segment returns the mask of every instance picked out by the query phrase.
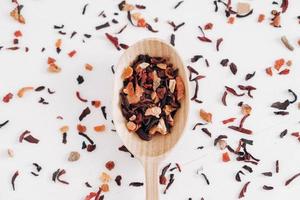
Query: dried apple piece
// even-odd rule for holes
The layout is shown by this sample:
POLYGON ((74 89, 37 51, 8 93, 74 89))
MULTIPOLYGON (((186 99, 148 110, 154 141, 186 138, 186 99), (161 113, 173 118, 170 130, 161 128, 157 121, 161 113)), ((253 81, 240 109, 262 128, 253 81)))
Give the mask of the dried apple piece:
POLYGON ((205 121, 209 123, 213 122, 212 121, 212 114, 208 112, 204 111, 206 110, 200 109, 200 117, 205 121))
POLYGON ((177 76, 176 79, 176 84, 177 96, 177 100, 182 100, 180 99, 184 98, 185 94, 185 90, 184 83, 180 76, 177 76))
POLYGON ((127 67, 123 70, 122 77, 123 80, 128 78, 132 76, 133 72, 133 71, 132 67, 129 66, 127 67))

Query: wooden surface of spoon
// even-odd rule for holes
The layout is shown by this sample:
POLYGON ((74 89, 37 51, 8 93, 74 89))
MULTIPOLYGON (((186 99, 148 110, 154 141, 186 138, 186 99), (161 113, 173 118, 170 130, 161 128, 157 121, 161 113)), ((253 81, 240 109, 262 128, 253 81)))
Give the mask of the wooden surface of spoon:
POLYGON ((189 106, 189 94, 187 77, 184 65, 180 57, 174 48, 164 41, 154 38, 149 38, 138 42, 133 45, 124 52, 119 61, 115 67, 116 70, 114 86, 113 109, 113 117, 117 133, 119 134, 124 144, 132 154, 141 161, 145 169, 146 181, 145 180, 146 188, 146 200, 159 200, 159 195, 158 186, 159 182, 158 177, 158 168, 161 161, 167 154, 177 143, 182 135, 188 118, 189 106), (152 140, 148 141, 141 140, 136 133, 129 132, 126 127, 126 120, 121 113, 120 100, 120 96, 119 94, 123 86, 123 81, 121 77, 124 68, 130 65, 136 58, 139 54, 147 54, 150 56, 156 56, 168 58, 170 63, 172 63, 174 67, 179 69, 179 74, 184 82, 185 86, 185 98, 181 100, 181 107, 177 112, 174 118, 174 127, 172 127, 170 134, 164 135, 157 135, 153 136, 152 140))

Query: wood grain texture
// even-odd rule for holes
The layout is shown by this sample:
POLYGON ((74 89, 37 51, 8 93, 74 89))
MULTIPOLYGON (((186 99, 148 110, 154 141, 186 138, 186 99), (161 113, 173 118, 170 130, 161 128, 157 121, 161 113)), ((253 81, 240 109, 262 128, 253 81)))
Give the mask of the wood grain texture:
POLYGON ((180 57, 174 48, 167 43, 155 38, 149 38, 138 42, 130 47, 124 52, 116 66, 115 83, 114 87, 113 108, 113 117, 117 132, 120 136, 124 144, 129 150, 132 153, 141 161, 145 168, 146 180, 147 200, 159 200, 158 187, 158 167, 160 162, 177 143, 182 135, 188 118, 189 106, 189 94, 187 77, 184 65, 180 57), (183 79, 185 86, 185 98, 181 100, 181 107, 177 112, 174 118, 174 126, 171 130, 171 133, 166 135, 155 135, 151 141, 145 141, 140 139, 137 134, 129 132, 126 127, 126 120, 122 115, 120 107, 120 98, 119 93, 123 86, 123 81, 121 77, 124 68, 131 64, 139 54, 147 54, 150 56, 158 56, 168 58, 170 63, 179 69, 179 74, 183 79))

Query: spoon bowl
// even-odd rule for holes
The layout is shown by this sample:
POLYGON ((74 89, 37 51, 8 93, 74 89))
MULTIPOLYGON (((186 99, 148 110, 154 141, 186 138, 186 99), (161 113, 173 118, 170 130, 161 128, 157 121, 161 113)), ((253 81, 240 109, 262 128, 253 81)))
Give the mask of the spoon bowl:
POLYGON ((174 48, 164 41, 154 38, 149 38, 137 42, 125 51, 119 60, 116 66, 115 81, 113 103, 113 116, 116 129, 124 144, 132 154, 140 160, 145 168, 146 180, 146 200, 159 200, 158 183, 158 166, 160 162, 177 143, 183 134, 188 117, 189 105, 189 96, 187 76, 184 65, 180 57, 174 48), (181 101, 181 106, 178 110, 174 118, 174 125, 171 130, 171 133, 164 135, 158 134, 153 136, 153 138, 149 141, 142 140, 136 133, 129 132, 126 127, 126 120, 122 114, 120 104, 120 92, 123 86, 123 81, 121 77, 124 68, 130 65, 136 58, 139 54, 146 54, 152 57, 161 57, 168 58, 170 63, 172 63, 174 67, 179 69, 179 76, 181 76, 185 86, 185 96, 181 101))

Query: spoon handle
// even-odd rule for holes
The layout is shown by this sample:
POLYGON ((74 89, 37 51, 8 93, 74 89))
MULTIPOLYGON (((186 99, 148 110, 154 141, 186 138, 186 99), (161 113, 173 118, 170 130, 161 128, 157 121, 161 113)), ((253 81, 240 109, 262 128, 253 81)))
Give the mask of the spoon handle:
POLYGON ((146 200, 159 200, 158 181, 159 181, 158 176, 158 166, 159 162, 158 160, 154 158, 155 159, 147 159, 145 163, 144 161, 145 174, 146 178, 146 200))

